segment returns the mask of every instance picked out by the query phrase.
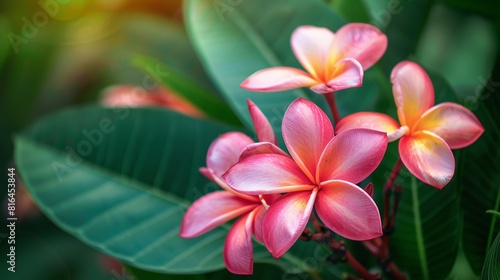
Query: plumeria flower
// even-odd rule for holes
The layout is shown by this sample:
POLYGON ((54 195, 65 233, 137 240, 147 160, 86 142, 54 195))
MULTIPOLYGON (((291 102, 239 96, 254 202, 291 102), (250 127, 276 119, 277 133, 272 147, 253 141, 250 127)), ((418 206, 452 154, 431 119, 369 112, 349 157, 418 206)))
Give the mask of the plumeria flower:
POLYGON ((439 104, 434 106, 434 91, 432 83, 428 75, 418 64, 408 61, 404 61, 396 65, 391 74, 391 80, 393 84, 393 93, 397 109, 399 123, 390 117, 381 113, 363 112, 352 114, 342 119, 336 126, 336 131, 340 132, 355 128, 368 128, 386 132, 390 142, 401 138, 399 142, 399 153, 403 163, 413 175, 425 183, 439 189, 443 188, 453 177, 455 166, 454 156, 451 150, 465 147, 473 143, 483 133, 484 128, 474 114, 464 107, 458 104, 449 102, 439 104))
POLYGON ((114 107, 143 107, 150 106, 167 108, 192 117, 204 117, 205 115, 202 111, 170 90, 160 86, 151 91, 147 91, 140 87, 129 85, 119 85, 106 88, 103 92, 101 101, 105 106, 114 107))
POLYGON ((351 130, 335 136, 331 122, 323 111, 312 102, 299 98, 292 103, 285 113, 282 125, 283 138, 291 157, 284 153, 257 154, 243 158, 223 176, 229 186, 236 191, 249 195, 287 193, 274 201, 266 213, 263 222, 263 239, 266 246, 276 259, 284 254, 300 236, 307 224, 313 208, 327 227, 344 237, 355 240, 368 240, 382 235, 381 221, 378 209, 370 195, 356 185, 371 174, 381 162, 387 146, 387 137, 385 133, 366 129, 351 130))
POLYGON ((259 141, 266 141, 261 143, 254 143, 252 139, 240 132, 231 132, 220 135, 210 146, 206 158, 207 167, 199 169, 201 173, 211 180, 217 183, 223 190, 210 193, 202 197, 193 203, 186 212, 181 224, 180 237, 189 238, 198 236, 237 217, 240 217, 230 229, 224 245, 224 259, 225 265, 230 272, 237 274, 253 274, 253 258, 252 235, 254 235, 257 241, 262 242, 262 220, 267 207, 280 195, 247 195, 239 193, 228 187, 221 175, 240 160, 240 156, 246 157, 260 153, 271 152, 279 152, 276 143, 276 138, 270 124, 258 107, 250 101, 248 101, 249 110, 256 130, 259 141))
POLYGON ((275 67, 261 70, 253 74, 242 83, 241 87, 249 90, 262 92, 281 91, 303 87, 308 87, 315 92, 323 94, 354 87, 362 86, 363 71, 369 68, 379 60, 387 48, 387 37, 372 25, 360 23, 351 23, 340 28, 335 34, 326 28, 311 26, 300 26, 293 33, 291 37, 292 50, 300 63, 308 73, 292 67, 275 67))

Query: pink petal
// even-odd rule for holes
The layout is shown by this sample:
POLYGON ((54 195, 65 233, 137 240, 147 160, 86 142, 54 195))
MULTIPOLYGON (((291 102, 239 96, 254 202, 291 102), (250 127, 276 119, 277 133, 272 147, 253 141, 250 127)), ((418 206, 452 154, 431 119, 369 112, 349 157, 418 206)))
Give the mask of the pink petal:
POLYGON ((255 211, 250 212, 236 221, 229 231, 225 241, 223 255, 225 266, 231 273, 243 275, 249 275, 253 273, 253 257, 252 234, 252 228, 255 211))
POLYGON ((296 68, 286 67, 274 67, 272 68, 264 69, 256 72, 246 79, 240 86, 245 89, 253 91, 267 92, 278 91, 283 91, 303 87, 309 87, 318 83, 315 79, 305 72, 296 68))
POLYGON ((242 160, 248 157, 259 154, 276 154, 284 156, 288 156, 284 151, 274 144, 267 142, 258 142, 260 143, 255 143, 247 145, 243 150, 241 153, 240 160, 242 160))
POLYGON ((374 189, 373 182, 372 184, 371 182, 367 184, 363 189, 369 196, 373 198, 374 193, 374 189))
POLYGON ((262 112, 252 101, 248 99, 247 101, 248 109, 250 113, 254 127, 256 131, 259 142, 268 142, 272 143, 276 145, 277 143, 275 134, 271 125, 268 120, 262 112))
POLYGON ((291 39, 292 50, 301 64, 315 79, 323 82, 324 84, 327 80, 325 71, 328 61, 328 59, 335 36, 333 32, 326 28, 311 26, 299 26, 293 33, 291 39))
POLYGON ((183 99, 179 94, 169 89, 160 86, 153 90, 149 91, 137 86, 127 85, 119 85, 117 86, 113 86, 106 88, 103 92, 102 103, 107 106, 114 107, 137 107, 152 106, 168 108, 193 117, 204 117, 205 115, 202 111, 187 100, 183 99))
POLYGON ((263 217, 264 218, 266 211, 267 211, 265 206, 261 204, 261 206, 257 208, 254 210, 255 214, 253 221, 253 233, 255 237, 256 241, 263 242, 262 228, 263 217))
POLYGON ((313 102, 299 98, 290 105, 285 114, 282 125, 282 131, 285 144, 292 157, 299 166, 312 182, 314 182, 314 177, 319 159, 325 147, 332 138, 334 133, 332 125, 326 114, 317 106, 313 102))
POLYGON ((454 173, 455 165, 454 157, 449 147, 444 140, 432 132, 422 131, 410 136, 401 138, 399 145, 399 151, 401 159, 404 164, 412 174, 425 183, 441 190, 452 178, 454 173))
POLYGON ((415 131, 426 130, 434 133, 446 141, 446 142, 451 149, 456 149, 465 147, 470 145, 477 140, 484 131, 484 128, 474 114, 466 108, 458 104, 452 103, 442 103, 428 110, 417 123, 414 129, 415 131))
POLYGON ((346 58, 337 62, 333 67, 333 73, 327 77, 328 81, 326 84, 319 84, 311 87, 310 89, 318 93, 322 94, 332 92, 349 88, 358 87, 362 85, 363 75, 363 70, 360 64, 355 60, 350 58, 346 58))
POLYGON ((216 227, 236 217, 246 213, 261 205, 260 202, 252 202, 236 196, 226 191, 217 191, 208 194, 195 201, 187 210, 181 223, 180 236, 186 238, 190 238, 195 237, 207 232, 216 227))
POLYGON ((294 161, 288 157, 274 154, 258 154, 242 160, 228 171, 223 177, 226 181, 228 185, 236 191, 244 194, 253 195, 257 195, 275 193, 280 193, 293 191, 308 190, 312 189, 311 183, 294 161))
POLYGON ((316 212, 325 225, 338 234, 349 239, 356 240, 367 240, 382 236, 382 228, 380 216, 377 206, 373 200, 364 190, 349 182, 335 180, 333 181, 323 182, 319 191, 315 205, 316 212))
POLYGON ((352 58, 358 61, 362 66, 364 70, 368 69, 380 59, 384 53, 387 47, 387 37, 382 32, 372 25, 360 23, 351 23, 344 26, 335 33, 335 40, 332 48, 331 59, 334 64, 337 59, 346 58, 352 58))
POLYGON ((411 128, 424 112, 434 105, 434 91, 432 83, 426 72, 416 63, 409 61, 403 61, 396 65, 392 71, 391 76, 391 81, 393 84, 393 93, 398 112, 399 119, 402 126, 407 126, 411 128))
POLYGON ((216 176, 220 178, 227 170, 239 161, 239 158, 242 151, 248 144, 254 143, 253 140, 246 135, 242 133, 238 132, 229 132, 224 134, 223 134, 213 141, 208 150, 207 155, 207 168, 213 170, 216 176))
POLYGON ((385 153, 388 142, 386 134, 378 131, 367 129, 351 129, 339 134, 329 143, 320 159, 317 172, 317 182, 322 182, 330 180, 344 180, 354 183, 358 183, 369 176, 379 165, 385 153))
POLYGON ((313 207, 317 192, 316 188, 311 191, 307 191, 287 194, 276 200, 273 204, 267 211, 263 221, 263 236, 265 245, 275 258, 281 257, 295 242, 302 233, 308 222, 313 207))
POLYGON ((359 112, 347 116, 341 119, 336 125, 335 130, 337 134, 344 131, 357 128, 365 128, 383 132, 387 132, 389 142, 393 141, 398 139, 406 133, 408 129, 407 127, 401 130, 399 124, 392 118, 386 115, 381 113, 371 112, 359 112))

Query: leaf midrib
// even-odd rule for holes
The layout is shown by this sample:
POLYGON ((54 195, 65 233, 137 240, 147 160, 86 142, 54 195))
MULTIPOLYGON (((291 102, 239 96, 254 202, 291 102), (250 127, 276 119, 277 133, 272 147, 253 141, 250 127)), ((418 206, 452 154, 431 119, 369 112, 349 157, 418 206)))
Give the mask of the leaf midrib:
MULTIPOLYGON (((491 244, 492 244, 494 235, 495 235, 494 231, 497 220, 497 216, 496 215, 492 215, 492 219, 491 219, 489 232, 487 241, 486 245, 486 249, 485 252, 488 252, 489 249, 491 244)), ((500 206, 500 191, 499 192, 498 190, 495 203, 494 210, 498 211, 500 206)), ((500 190, 500 186, 498 186, 498 189, 500 190)))
POLYGON ((420 210, 419 206, 420 206, 416 179, 412 175, 411 183, 412 201, 412 205, 414 217, 415 225, 415 236, 417 243, 417 248, 423 275, 424 275, 424 279, 429 279, 428 265, 427 263, 423 236, 422 227, 420 216, 420 210))

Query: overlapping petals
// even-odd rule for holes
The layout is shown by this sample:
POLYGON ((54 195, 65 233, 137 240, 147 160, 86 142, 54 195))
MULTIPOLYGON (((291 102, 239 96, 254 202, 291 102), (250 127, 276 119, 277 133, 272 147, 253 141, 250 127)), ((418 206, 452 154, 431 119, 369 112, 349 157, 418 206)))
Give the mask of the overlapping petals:
POLYGON ((306 191, 290 193, 283 196, 273 203, 273 206, 269 208, 264 218, 263 224, 264 228, 263 233, 263 238, 266 245, 272 255, 277 258, 283 255, 295 242, 302 233, 308 222, 313 208, 317 193, 317 188, 312 191, 306 191))
POLYGON ((249 90, 266 92, 273 91, 282 91, 302 87, 310 87, 313 91, 323 94, 349 88, 361 86, 363 77, 363 71, 367 69, 380 59, 387 47, 387 37, 371 24, 354 23, 343 26, 336 34, 325 28, 312 26, 300 26, 293 33, 291 37, 291 46, 296 57, 307 73, 301 70, 289 67, 277 67, 261 70, 253 74, 242 83, 241 87, 249 90))
POLYGON ((317 106, 311 102, 300 99, 291 104, 287 110, 282 123, 282 128, 283 138, 287 148, 295 162, 299 165, 312 182, 316 173, 317 163, 326 146, 334 136, 334 132, 332 124, 326 114, 317 106))
POLYGON ((323 182, 334 179, 348 181, 357 184, 369 176, 377 167, 384 155, 388 141, 386 135, 382 132, 377 133, 372 130, 364 129, 351 130, 338 134, 333 141, 328 144, 319 160, 316 176, 316 182, 323 182))
MULTIPOLYGON (((224 262, 228 270, 236 274, 252 274, 253 268, 252 234, 258 241, 263 241, 262 222, 268 205, 276 199, 275 195, 263 196, 259 193, 255 195, 242 194, 228 187, 222 175, 242 158, 269 153, 273 153, 281 151, 276 145, 276 138, 269 122, 255 104, 250 101, 248 103, 249 111, 260 141, 270 141, 266 142, 254 143, 252 139, 240 132, 229 132, 221 135, 209 146, 206 162, 208 167, 200 168, 200 172, 209 179, 215 182, 225 190, 207 194, 196 201, 189 207, 183 218, 180 231, 180 236, 186 238, 196 237, 234 218, 241 216, 230 229, 224 245, 224 262)), ((286 156, 286 152, 281 153, 286 156)))
POLYGON ((181 225, 180 236, 186 238, 195 237, 207 232, 218 226, 252 210, 261 205, 260 201, 249 201, 234 195, 232 193, 225 191, 215 191, 204 196, 193 203, 185 214, 181 225))
POLYGON ((299 98, 291 104, 285 114, 282 127, 285 144, 292 157, 285 156, 281 153, 252 155, 242 159, 223 176, 229 186, 237 191, 248 195, 288 193, 275 201, 267 211, 263 221, 263 237, 265 245, 275 257, 279 257, 287 251, 297 239, 306 225, 313 207, 322 212, 323 218, 328 221, 327 225, 341 235, 350 239, 361 240, 373 238, 381 235, 381 224, 377 206, 366 192, 354 184, 368 177, 381 162, 387 146, 387 137, 385 133, 366 129, 350 130, 333 138, 333 129, 329 120, 319 107, 309 101, 299 98), (356 225, 351 229, 350 224, 356 225))
POLYGON ((423 182, 439 189, 443 188, 453 177, 455 166, 454 158, 450 149, 462 148, 471 144, 480 137, 484 130, 481 124, 474 114, 464 107, 458 104, 447 102, 434 106, 434 90, 430 79, 424 70, 414 62, 404 61, 395 66, 391 75, 391 80, 393 84, 393 91, 400 124, 388 116, 378 113, 362 112, 351 115, 341 120, 336 127, 336 131, 340 132, 356 128, 368 128, 386 132, 390 141, 400 138, 399 149, 401 160, 411 173, 423 182))
POLYGON ((249 275, 253 273, 253 247, 252 243, 253 223, 258 207, 255 210, 243 216, 236 221, 229 231, 225 241, 223 255, 225 265, 228 270, 234 274, 249 275))
POLYGON ((430 131, 441 137, 448 145, 452 149, 462 148, 470 145, 476 141, 484 131, 484 129, 475 115, 464 107, 458 104, 447 102, 449 103, 443 103, 433 107, 424 114, 415 125, 414 130, 417 131, 430 131))

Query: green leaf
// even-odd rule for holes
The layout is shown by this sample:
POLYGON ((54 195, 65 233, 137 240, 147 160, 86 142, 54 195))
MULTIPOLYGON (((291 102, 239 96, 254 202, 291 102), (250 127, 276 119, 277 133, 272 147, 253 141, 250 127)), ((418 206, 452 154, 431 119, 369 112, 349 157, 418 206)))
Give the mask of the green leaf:
MULTIPOLYGON (((228 227, 219 227, 197 238, 185 239, 178 237, 179 228, 183 215, 190 202, 209 192, 221 189, 198 173, 198 168, 205 165, 206 152, 210 143, 220 134, 228 131, 230 127, 191 118, 166 110, 150 108, 117 108, 86 107, 64 111, 47 117, 16 138, 15 161, 20 175, 31 195, 43 212, 57 225, 92 247, 125 263, 145 270, 171 274, 198 274, 223 268, 222 249, 228 227)), ((315 243, 302 243, 276 261, 261 244, 254 246, 254 258, 256 262, 278 265, 290 276, 299 273, 318 273, 325 265, 329 268, 321 272, 329 276, 341 274, 337 268, 324 263, 328 253, 315 243)))
MULTIPOLYGON (((254 274, 242 276, 243 275, 236 275, 231 273, 225 269, 208 273, 203 274, 189 275, 170 275, 162 274, 141 270, 134 267, 127 266, 127 270, 131 272, 135 276, 137 280, 162 280, 166 279, 173 280, 220 280, 242 280, 244 279, 249 280, 253 279, 258 280, 268 280, 281 279, 284 273, 284 271, 277 267, 273 265, 267 264, 254 264, 254 274)), ((298 274, 293 276, 299 276, 298 274)))
POLYGON ((407 178, 400 182, 404 189, 396 220, 396 229, 391 239, 391 249, 393 260, 414 279, 444 279, 451 271, 457 254, 459 237, 458 192, 456 184, 452 182, 441 191, 417 181, 415 177, 406 172, 407 178))
MULTIPOLYGON (((325 102, 321 95, 312 92, 308 89, 299 89, 285 92, 265 93, 252 92, 242 89, 239 84, 256 71, 274 66, 288 66, 301 68, 291 49, 290 42, 290 37, 295 28, 301 25, 311 25, 322 26, 335 31, 345 23, 326 5, 320 1, 284 0, 271 1, 261 0, 248 1, 202 0, 188 0, 185 7, 185 15, 188 33, 198 54, 208 73, 235 112, 247 126, 251 127, 250 117, 247 112, 246 99, 250 98, 258 105, 269 119, 275 131, 279 132, 282 117, 287 108, 292 101, 299 97, 311 99, 328 112, 325 102)), ((354 111, 367 110, 363 105, 372 106, 377 97, 377 91, 369 80, 362 88, 343 91, 336 94, 337 102, 341 116, 354 111)))
POLYGON ((166 110, 154 109, 108 109, 95 107, 63 111, 38 123, 25 133, 16 138, 15 159, 20 174, 30 193, 46 215, 62 228, 93 247, 126 263, 154 271, 177 273, 198 273, 222 268, 222 246, 226 232, 223 228, 218 228, 198 238, 192 239, 183 239, 178 236, 179 226, 188 201, 214 188, 196 170, 204 164, 206 151, 211 141, 229 128, 207 122, 195 120, 166 110))
POLYGON ((123 83, 132 83, 143 86, 144 80, 144 72, 130 65, 131 61, 139 54, 151 57, 168 67, 174 69, 181 75, 189 78, 193 80, 202 87, 212 92, 215 92, 215 88, 205 72, 190 43, 183 26, 177 22, 163 18, 149 15, 139 14, 127 14, 117 18, 117 22, 112 26, 118 31, 114 38, 107 43, 112 44, 106 52, 109 72, 114 79, 123 83))
POLYGON ((368 11, 365 5, 364 0, 334 0, 330 2, 330 6, 345 20, 351 22, 361 22, 368 23, 371 19, 368 13, 368 11))
POLYGON ((4 17, 0 16, 0 35, 4 38, 0 43, 0 69, 1 71, 4 62, 8 55, 10 51, 11 46, 10 45, 10 41, 5 39, 6 38, 10 38, 11 33, 10 33, 8 21, 4 17))
POLYGON ((491 210, 487 210, 486 213, 492 214, 498 216, 500 216, 500 212, 499 211, 491 210))
POLYGON ((198 84, 191 78, 182 75, 176 70, 161 63, 154 59, 144 56, 139 56, 134 59, 132 63, 137 67, 149 74, 158 82, 166 86, 171 89, 173 94, 175 94, 191 103, 209 116, 217 120, 225 122, 232 125, 238 126, 242 126, 237 117, 225 103, 219 99, 215 97, 213 93, 198 84))
POLYGON ((480 280, 499 279, 500 277, 500 231, 496 237, 487 254, 483 268, 481 273, 480 280))
MULTIPOLYGON (((463 162, 459 170, 459 181, 462 191, 461 205, 464 211, 464 222, 463 247, 467 258, 474 272, 479 275, 486 257, 487 250, 491 246, 496 234, 500 229, 500 217, 486 213, 487 210, 500 211, 500 168, 498 144, 500 140, 500 130, 498 124, 500 117, 498 110, 500 103, 500 96, 495 81, 491 80, 479 97, 477 104, 472 104, 473 113, 478 117, 485 130, 482 136, 471 146, 465 149, 463 162)), ((500 64, 497 57, 497 72, 500 64)))
POLYGON ((499 22, 498 15, 497 11, 500 10, 500 2, 493 0, 481 0, 472 2, 465 0, 443 0, 444 3, 452 8, 474 13, 487 17, 492 20, 499 22))
POLYGON ((396 1, 383 1, 383 6, 377 9, 371 10, 370 13, 373 19, 372 23, 378 26, 388 37, 388 47, 386 52, 381 61, 381 65, 386 73, 390 73, 396 64, 403 60, 410 59, 411 56, 414 56, 422 33, 426 25, 427 19, 434 1, 432 0, 417 1, 407 0, 400 0, 396 1))

